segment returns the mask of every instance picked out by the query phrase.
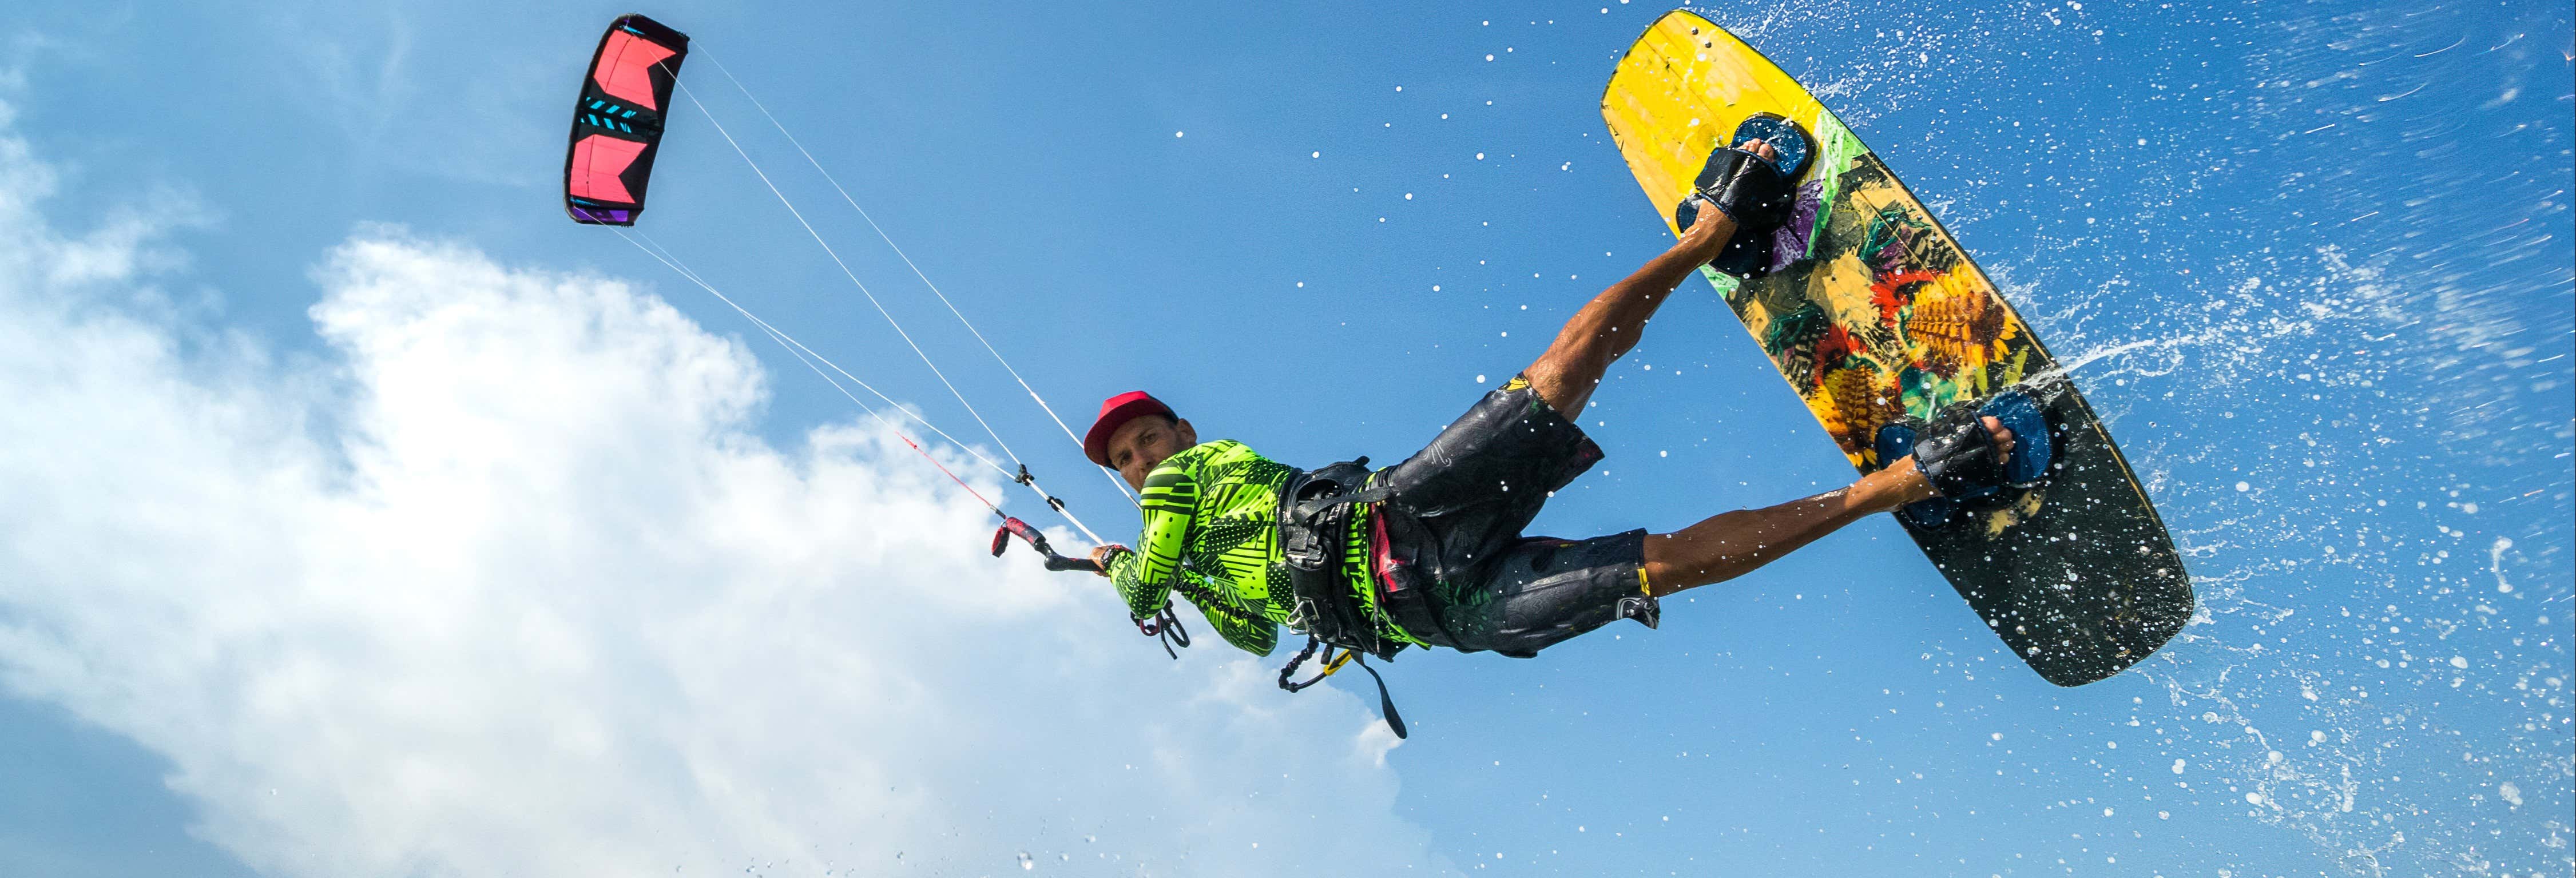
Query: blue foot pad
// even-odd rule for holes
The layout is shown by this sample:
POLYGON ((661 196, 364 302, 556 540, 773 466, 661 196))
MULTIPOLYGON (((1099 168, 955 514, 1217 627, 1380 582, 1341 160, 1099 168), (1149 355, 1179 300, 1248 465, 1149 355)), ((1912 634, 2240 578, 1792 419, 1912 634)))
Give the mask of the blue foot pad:
POLYGON ((1750 140, 1761 139, 1774 148, 1776 157, 1771 163, 1794 183, 1805 170, 1814 150, 1812 142, 1803 129, 1794 122, 1775 114, 1757 113, 1744 120, 1733 133, 1728 146, 1739 149, 1750 140))
POLYGON ((1980 406, 1979 415, 1993 417, 2014 434, 2014 448, 2006 466, 2006 481, 2017 486, 2035 483, 2044 477, 2053 457, 2052 441, 2044 413, 2036 400, 2022 390, 2012 390, 1997 394, 1980 406))

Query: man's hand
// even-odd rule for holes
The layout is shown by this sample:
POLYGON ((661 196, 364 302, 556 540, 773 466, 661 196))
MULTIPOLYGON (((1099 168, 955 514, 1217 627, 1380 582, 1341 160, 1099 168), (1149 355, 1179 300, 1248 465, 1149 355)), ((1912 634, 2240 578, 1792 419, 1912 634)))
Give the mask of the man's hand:
POLYGON ((1099 546, 1093 549, 1090 554, 1090 558, 1099 568, 1097 575, 1104 577, 1109 576, 1109 567, 1112 560, 1119 554, 1132 551, 1125 546, 1113 543, 1099 546))

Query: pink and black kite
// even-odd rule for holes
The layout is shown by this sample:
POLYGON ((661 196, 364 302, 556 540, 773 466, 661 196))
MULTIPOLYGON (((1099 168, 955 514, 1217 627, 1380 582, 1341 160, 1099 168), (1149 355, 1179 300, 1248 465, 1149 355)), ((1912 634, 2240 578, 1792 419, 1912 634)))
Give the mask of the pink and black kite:
POLYGON ((643 206, 649 174, 663 134, 665 115, 690 38, 642 15, 632 14, 617 18, 606 31, 587 72, 572 123, 565 178, 566 209, 572 219, 583 224, 632 225, 643 206))

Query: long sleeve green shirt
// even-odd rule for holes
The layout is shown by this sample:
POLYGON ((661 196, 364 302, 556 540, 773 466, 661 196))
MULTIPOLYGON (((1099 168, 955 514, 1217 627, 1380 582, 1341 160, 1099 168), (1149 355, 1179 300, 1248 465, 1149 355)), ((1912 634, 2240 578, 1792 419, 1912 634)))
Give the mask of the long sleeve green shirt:
MULTIPOLYGON (((1262 656, 1276 649, 1279 626, 1290 621, 1295 601, 1282 551, 1276 519, 1279 494, 1293 469, 1263 457, 1237 441, 1219 440, 1198 445, 1167 458, 1148 473, 1140 498, 1142 529, 1134 550, 1113 555, 1108 573, 1134 616, 1141 619, 1161 609, 1171 592, 1179 591, 1231 645, 1262 656)), ((1345 579, 1381 636, 1401 643, 1419 643, 1379 610, 1369 575, 1370 526, 1377 510, 1365 503, 1354 513, 1344 554, 1345 579)))

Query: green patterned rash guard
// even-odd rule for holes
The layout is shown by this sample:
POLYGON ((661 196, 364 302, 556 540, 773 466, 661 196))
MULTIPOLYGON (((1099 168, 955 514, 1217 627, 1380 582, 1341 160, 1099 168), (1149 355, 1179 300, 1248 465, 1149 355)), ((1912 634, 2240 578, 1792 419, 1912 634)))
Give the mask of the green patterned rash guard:
MULTIPOLYGON (((1279 625, 1288 622, 1295 604, 1276 525, 1278 495, 1293 469, 1263 457, 1237 441, 1219 439, 1187 449, 1161 462, 1146 477, 1140 500, 1143 527, 1135 550, 1113 555, 1108 572, 1134 617, 1142 619, 1162 609, 1170 593, 1178 590, 1232 646, 1263 656, 1276 649, 1279 625)), ((1364 504, 1353 514, 1344 553, 1345 580, 1380 636, 1399 643, 1420 644, 1380 611, 1369 578, 1369 537, 1375 504, 1364 504)))

